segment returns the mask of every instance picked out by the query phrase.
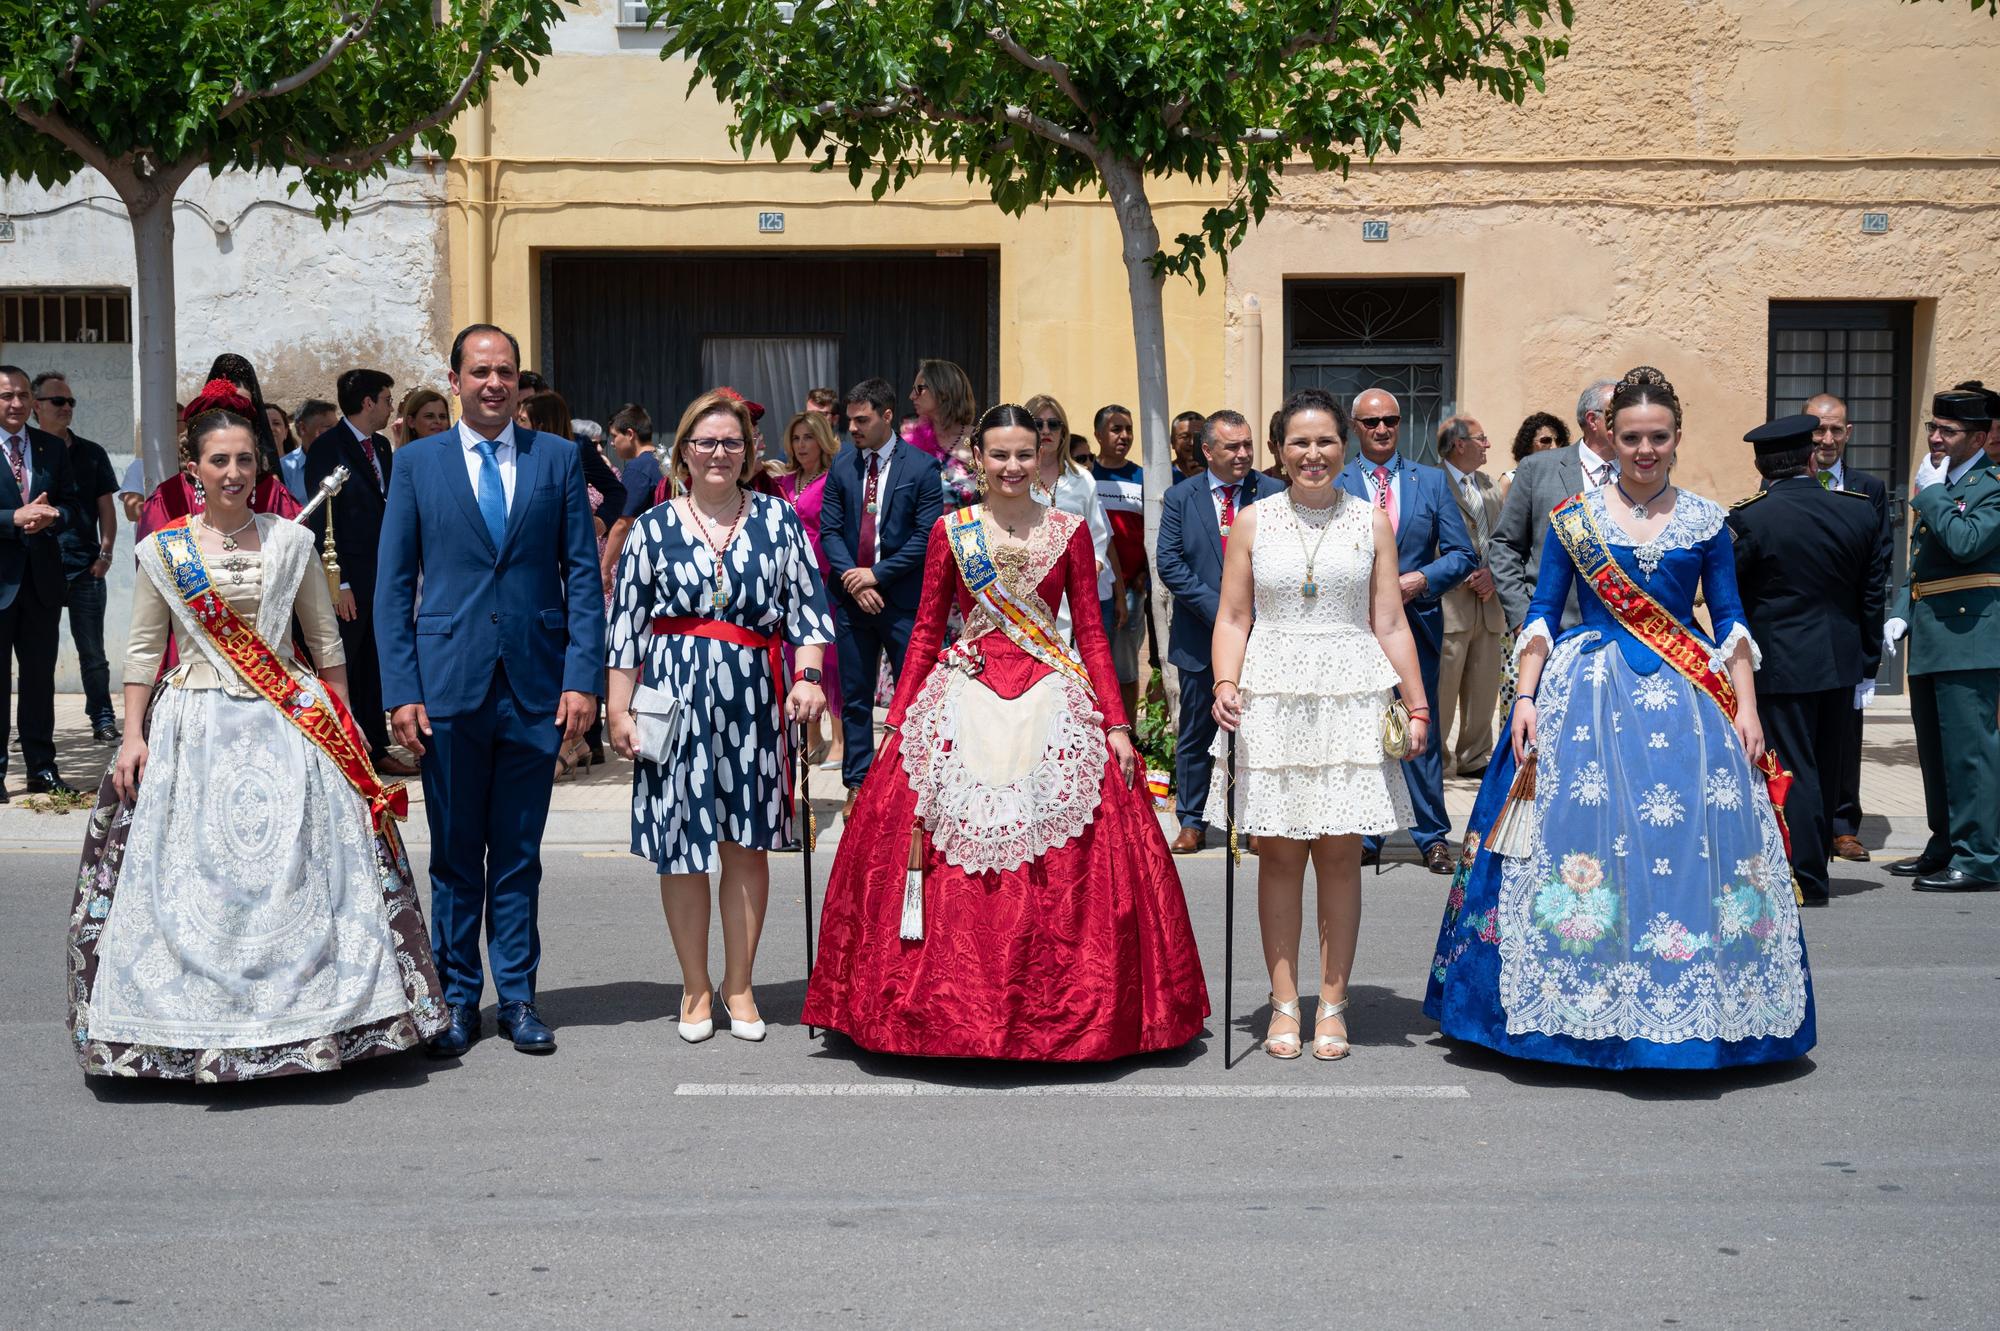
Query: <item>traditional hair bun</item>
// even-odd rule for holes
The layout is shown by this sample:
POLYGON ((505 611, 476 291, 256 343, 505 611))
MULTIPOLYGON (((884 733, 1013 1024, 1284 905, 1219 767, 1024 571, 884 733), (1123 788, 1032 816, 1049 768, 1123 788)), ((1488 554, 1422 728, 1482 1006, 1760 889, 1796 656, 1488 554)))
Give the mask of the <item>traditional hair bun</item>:
POLYGON ((248 413, 252 405, 248 396, 232 381, 221 378, 210 379, 197 396, 186 404, 182 416, 183 422, 190 422, 207 411, 222 410, 241 415, 248 413))
POLYGON ((1660 370, 1650 366, 1639 366, 1628 371, 1613 390, 1608 404, 1606 418, 1607 426, 1612 426, 1619 410, 1640 405, 1656 405, 1670 407, 1677 431, 1682 426, 1682 404, 1672 384, 1660 370))

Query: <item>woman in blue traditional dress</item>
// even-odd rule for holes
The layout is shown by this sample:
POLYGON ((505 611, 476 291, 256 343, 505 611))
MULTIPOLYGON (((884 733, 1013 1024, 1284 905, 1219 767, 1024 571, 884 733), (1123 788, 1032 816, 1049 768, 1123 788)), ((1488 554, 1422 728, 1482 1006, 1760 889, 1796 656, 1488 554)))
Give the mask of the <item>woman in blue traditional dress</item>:
POLYGON ((1682 409, 1664 375, 1644 367, 1627 374, 1610 399, 1618 475, 1614 483, 1567 500, 1554 511, 1527 620, 1519 634, 1519 696, 1512 714, 1512 748, 1491 766, 1482 787, 1440 932, 1424 1009, 1448 1035, 1522 1058, 1606 1068, 1707 1068, 1780 1061, 1801 1056, 1816 1043, 1813 998, 1783 832, 1770 784, 1781 808, 1785 777, 1765 747, 1752 688, 1758 650, 1744 623, 1723 509, 1669 483, 1682 409), (1702 636, 1691 615, 1699 591, 1713 619, 1714 637, 1702 636), (1559 632, 1564 604, 1574 585, 1583 619, 1559 632))

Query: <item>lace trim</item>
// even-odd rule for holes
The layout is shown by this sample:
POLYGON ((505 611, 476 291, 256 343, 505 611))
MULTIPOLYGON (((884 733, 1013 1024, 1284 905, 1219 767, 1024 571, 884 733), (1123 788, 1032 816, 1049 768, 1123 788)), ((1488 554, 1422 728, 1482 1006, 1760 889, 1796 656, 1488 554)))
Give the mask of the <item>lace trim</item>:
MULTIPOLYGON (((1020 600, 1039 599, 1038 588, 1064 556, 1071 534, 1082 519, 1050 507, 1022 547, 1005 546, 989 539, 988 547, 1004 586, 1020 600)), ((971 611, 965 618, 959 641, 968 642, 1000 629, 982 603, 974 597, 971 611)))
POLYGON ((935 669, 907 711, 902 731, 902 763, 916 797, 916 816, 929 832, 934 847, 945 860, 970 873, 1016 869, 1080 835, 1096 819, 1108 751, 1101 718, 1084 688, 1066 677, 1054 675, 1064 701, 1051 718, 1041 757, 1021 778, 1004 785, 986 784, 972 773, 957 750, 958 712, 972 689, 971 706, 993 698, 989 690, 954 669, 935 669))
POLYGON ((1556 641, 1545 618, 1537 617, 1517 631, 1513 662, 1517 669, 1520 661, 1527 647, 1533 642, 1538 640, 1546 644, 1552 652, 1556 641))
POLYGON ((1747 644, 1753 669, 1761 669, 1762 659, 1761 649, 1744 624, 1738 622, 1712 651, 1709 658, 1709 668, 1717 674, 1726 676, 1729 658, 1738 643, 1747 644))
POLYGON ((1677 492, 1672 513, 1660 532, 1644 543, 1638 543, 1611 517, 1608 496, 1617 492, 1608 487, 1588 492, 1586 500, 1607 544, 1632 549, 1637 561, 1648 578, 1655 572, 1668 552, 1696 548, 1718 533, 1726 521, 1726 512, 1711 500, 1683 491, 1677 492))

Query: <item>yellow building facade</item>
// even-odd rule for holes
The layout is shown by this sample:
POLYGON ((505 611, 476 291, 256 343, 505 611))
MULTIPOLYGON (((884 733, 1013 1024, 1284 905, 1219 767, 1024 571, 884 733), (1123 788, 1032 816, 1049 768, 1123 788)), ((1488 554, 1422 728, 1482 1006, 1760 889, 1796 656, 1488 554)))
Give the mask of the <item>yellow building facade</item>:
MULTIPOLYGON (((1855 462, 1901 485, 1932 386, 1974 376, 2000 383, 2000 98, 2000 23, 1959 3, 1905 5, 1889 0, 1580 0, 1572 54, 1523 108, 1457 91, 1429 109, 1402 152, 1339 177, 1292 171, 1280 202, 1204 291, 1173 281, 1165 294, 1173 409, 1270 411, 1290 386, 1390 383, 1404 389, 1410 452, 1445 409, 1469 411, 1487 426, 1500 472, 1517 422, 1536 409, 1568 418, 1583 384, 1643 362, 1665 369, 1688 403, 1682 482, 1726 500, 1754 485, 1742 431, 1825 387, 1855 401, 1855 462)), ((941 168, 877 203, 839 176, 730 149, 727 110, 697 91, 618 0, 585 0, 559 33, 556 52, 526 86, 505 85, 461 129, 448 224, 454 323, 487 318, 522 333, 527 357, 591 416, 638 399, 668 426, 710 369, 795 357, 773 384, 823 372, 835 387, 878 372, 906 390, 917 354, 945 354, 967 365, 982 400, 1054 393, 1080 422, 1098 405, 1137 397, 1127 295, 1111 209, 1095 199, 1064 200, 1015 220, 1001 215, 979 188, 941 168)), ((1171 180, 1153 185, 1162 234, 1191 229, 1215 193, 1171 180)))

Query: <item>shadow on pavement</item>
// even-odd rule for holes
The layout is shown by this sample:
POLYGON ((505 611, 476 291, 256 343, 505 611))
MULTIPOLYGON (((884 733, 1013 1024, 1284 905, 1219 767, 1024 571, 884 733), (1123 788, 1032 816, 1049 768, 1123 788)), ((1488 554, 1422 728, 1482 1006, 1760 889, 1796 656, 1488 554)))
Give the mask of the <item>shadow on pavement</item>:
POLYGON ((1849 877, 1831 877, 1829 881, 1829 895, 1834 898, 1856 896, 1869 892, 1880 890, 1890 885, 1889 881, 1849 877))
POLYGON ((1441 1036, 1430 1042, 1442 1051, 1445 1064, 1468 1072, 1496 1074, 1519 1086, 1555 1089, 1594 1090, 1642 1101, 1684 1101, 1719 1100, 1729 1094, 1788 1083, 1811 1074, 1818 1066, 1810 1056, 1781 1063, 1707 1071, 1649 1070, 1610 1071, 1514 1059, 1473 1044, 1450 1041, 1441 1036))
POLYGON ((822 1031, 820 1044, 810 1056, 815 1060, 846 1062, 861 1076, 877 1079, 985 1089, 1065 1085, 1107 1084, 1122 1081, 1137 1073, 1185 1068, 1207 1057, 1210 1050, 1208 1033, 1177 1049, 1133 1056, 1108 1063, 1020 1063, 997 1060, 925 1058, 871 1053, 837 1032, 822 1031))
MULTIPOLYGON (((1355 984, 1349 987, 1350 1006, 1344 1014, 1353 1047, 1414 1047, 1436 1034, 1436 1024, 1423 1014, 1421 997, 1410 997, 1380 986, 1355 984)), ((1261 1053, 1261 1044, 1273 1011, 1267 998, 1235 1016, 1233 1025, 1241 1040, 1247 1040, 1253 1051, 1261 1053)), ((1314 996, 1308 994, 1301 1006, 1305 1044, 1311 1044, 1314 996)))
POLYGON ((376 1092, 402 1090, 426 1084, 434 1068, 454 1066, 427 1059, 419 1048, 360 1060, 331 1073, 305 1073, 243 1082, 195 1083, 145 1078, 88 1077, 85 1084, 101 1104, 161 1104, 194 1105, 219 1114, 277 1107, 342 1104, 376 1092))

